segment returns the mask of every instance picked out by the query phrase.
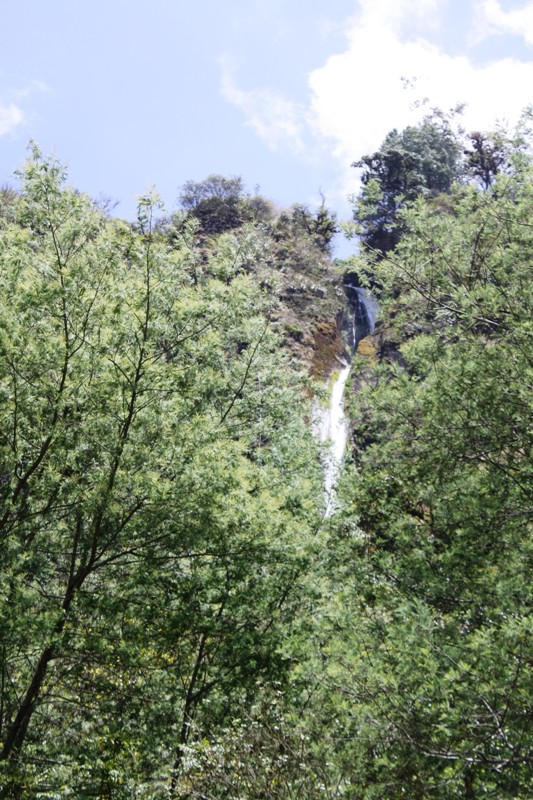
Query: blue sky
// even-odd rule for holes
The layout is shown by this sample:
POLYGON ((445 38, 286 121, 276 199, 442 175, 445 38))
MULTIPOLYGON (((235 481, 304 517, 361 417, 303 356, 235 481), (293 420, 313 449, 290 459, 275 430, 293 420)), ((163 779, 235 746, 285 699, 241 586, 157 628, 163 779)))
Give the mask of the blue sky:
POLYGON ((350 163, 378 146, 388 131, 415 122, 429 104, 448 109, 460 102, 467 103, 463 123, 467 129, 491 129, 497 120, 513 123, 522 108, 533 99, 533 2, 504 0, 282 0, 95 0, 19 0, 4 8, 0 38, 0 183, 13 182, 13 171, 22 165, 30 138, 68 164, 71 183, 95 197, 108 196, 120 202, 115 213, 130 219, 135 215, 135 196, 154 185, 169 209, 175 206, 180 186, 188 179, 199 180, 214 172, 242 176, 251 191, 258 185, 263 194, 283 206, 296 202, 317 204, 323 191, 327 204, 343 216, 350 214, 346 195, 357 190, 357 174, 350 163))

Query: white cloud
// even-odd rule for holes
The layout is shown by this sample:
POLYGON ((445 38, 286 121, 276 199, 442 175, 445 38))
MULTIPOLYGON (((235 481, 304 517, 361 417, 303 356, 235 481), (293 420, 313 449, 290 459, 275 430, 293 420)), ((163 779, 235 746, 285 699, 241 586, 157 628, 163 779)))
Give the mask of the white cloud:
POLYGON ((262 89, 247 91, 240 89, 235 82, 231 68, 226 60, 222 60, 222 82, 221 89, 223 97, 243 112, 248 126, 252 127, 261 139, 274 151, 286 147, 298 154, 304 154, 306 149, 303 138, 306 128, 306 111, 303 106, 292 102, 279 93, 269 89, 262 89))
POLYGON ((28 115, 20 106, 29 98, 36 93, 48 93, 52 90, 43 82, 35 79, 31 84, 20 88, 12 88, 4 94, 4 102, 0 104, 0 136, 10 133, 23 123, 27 123, 28 115))
POLYGON ((522 7, 507 11, 503 10, 498 0, 481 0, 477 10, 482 28, 486 34, 493 33, 510 33, 523 37, 527 44, 533 45, 533 3, 528 3, 522 7))
POLYGON ((503 59, 478 67, 465 56, 451 56, 425 38, 406 38, 405 32, 415 13, 422 22, 436 11, 435 0, 419 0, 415 3, 404 0, 361 0, 361 12, 350 20, 347 47, 343 53, 331 56, 325 65, 310 75, 311 103, 315 135, 330 140, 333 154, 343 169, 343 186, 352 193, 355 189, 356 172, 348 166, 363 155, 377 149, 389 130, 415 123, 427 112, 427 107, 414 107, 428 97, 430 107, 438 107, 446 111, 463 102, 467 104, 462 121, 466 129, 492 129, 498 121, 513 125, 522 110, 531 100, 530 88, 533 84, 533 63, 524 63, 512 58, 503 59))
MULTIPOLYGON (((357 175, 350 163, 378 148, 389 130, 417 123, 432 106, 447 111, 462 103, 467 104, 460 123, 467 129, 491 130, 500 122, 512 127, 532 98, 533 64, 510 57, 479 65, 464 55, 450 55, 430 41, 432 29, 441 24, 441 14, 447 5, 440 0, 353 0, 358 11, 346 21, 346 47, 343 52, 330 56, 322 67, 309 75, 310 96, 307 106, 294 103, 272 90, 244 91, 237 87, 230 69, 225 64, 223 80, 223 95, 243 112, 247 122, 272 149, 288 148, 302 157, 320 149, 334 159, 339 177, 337 189, 328 186, 328 197, 337 196, 341 210, 340 197, 357 191, 357 175)), ((533 2, 513 12, 503 12, 497 0, 479 0, 481 20, 502 30, 520 29, 524 36, 533 38, 533 2)))
POLYGON ((31 84, 19 89, 13 89, 8 93, 17 100, 24 99, 31 96, 36 92, 45 93, 50 93, 51 91, 50 87, 42 81, 38 80, 34 80, 31 84))
POLYGON ((383 28, 399 33, 406 22, 421 21, 428 25, 436 24, 442 4, 439 0, 360 0, 359 5, 360 10, 358 18, 362 27, 369 28, 383 28))
POLYGON ((10 132, 24 121, 24 113, 19 107, 12 103, 8 105, 0 105, 0 136, 10 132))

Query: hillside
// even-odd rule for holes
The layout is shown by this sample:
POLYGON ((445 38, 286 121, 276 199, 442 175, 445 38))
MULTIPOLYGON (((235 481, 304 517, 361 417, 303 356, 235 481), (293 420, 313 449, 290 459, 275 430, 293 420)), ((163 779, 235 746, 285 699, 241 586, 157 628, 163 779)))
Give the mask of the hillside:
POLYGON ((279 210, 263 197, 246 193, 241 179, 215 175, 183 186, 178 211, 165 217, 155 194, 140 197, 136 221, 118 219, 69 185, 64 165, 33 148, 18 189, 0 192, 0 797, 9 800, 171 800, 316 800, 437 800, 485 798, 527 800, 533 795, 532 572, 533 391, 532 160, 525 131, 504 138, 478 137, 469 151, 441 118, 387 137, 380 150, 362 160, 367 167, 349 235, 357 237, 357 254, 339 265, 329 254, 336 221, 325 208, 279 210), (352 435, 332 506, 324 498, 320 447, 309 428, 315 392, 351 357, 347 397, 352 435))

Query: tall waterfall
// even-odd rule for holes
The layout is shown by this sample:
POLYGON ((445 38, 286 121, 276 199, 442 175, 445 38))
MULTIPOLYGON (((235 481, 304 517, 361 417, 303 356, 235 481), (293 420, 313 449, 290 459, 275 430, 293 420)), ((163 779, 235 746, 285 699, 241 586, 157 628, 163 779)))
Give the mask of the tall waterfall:
POLYGON ((343 395, 350 370, 350 364, 346 364, 339 371, 332 384, 330 393, 328 407, 319 410, 316 427, 317 433, 321 442, 326 443, 328 447, 323 467, 323 480, 326 503, 326 516, 330 516, 333 512, 335 507, 335 487, 341 467, 348 436, 348 426, 344 411, 343 395))
MULTIPOLYGON (((326 516, 331 516, 336 507, 335 488, 341 469, 349 431, 344 409, 344 392, 350 369, 350 361, 344 363, 331 383, 328 406, 315 409, 315 432, 318 437, 327 447, 323 468, 324 478, 324 492, 326 503, 326 516)), ((378 303, 362 288, 351 284, 345 284, 350 303, 351 312, 351 328, 346 332, 350 342, 350 348, 354 354, 361 339, 373 332, 378 303)))

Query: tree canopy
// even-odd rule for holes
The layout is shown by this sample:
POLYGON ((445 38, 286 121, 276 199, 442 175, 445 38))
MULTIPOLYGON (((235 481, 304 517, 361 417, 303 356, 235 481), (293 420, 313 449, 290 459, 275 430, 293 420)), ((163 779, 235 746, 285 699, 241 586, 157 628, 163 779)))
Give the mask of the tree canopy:
POLYGON ((355 217, 359 224, 359 232, 363 245, 369 250, 384 253, 394 248, 402 235, 399 227, 399 210, 408 202, 420 196, 427 197, 450 191, 453 183, 463 175, 461 161, 462 149, 448 119, 443 115, 436 114, 426 117, 419 126, 409 126, 400 132, 395 129, 388 133, 379 150, 353 163, 354 167, 363 168, 362 178, 363 188, 355 210, 355 217))
POLYGON ((204 180, 197 182, 190 180, 183 185, 179 197, 180 205, 186 212, 198 221, 202 233, 209 235, 217 234, 237 228, 250 221, 269 221, 273 215, 273 209, 271 203, 259 195, 252 196, 247 193, 242 178, 238 176, 228 177, 216 174, 211 174, 204 180))
POLYGON ((450 210, 438 210, 422 198, 401 213, 402 237, 394 250, 373 267, 382 286, 383 336, 396 341, 400 358, 380 362, 352 402, 356 436, 367 444, 357 448, 356 469, 346 476, 344 516, 336 533, 337 562, 331 567, 339 597, 331 618, 332 628, 330 682, 334 708, 346 703, 341 748, 354 798, 457 798, 492 797, 527 798, 532 795, 533 729, 531 557, 533 449, 531 425, 533 284, 531 280, 533 173, 520 157, 483 192, 476 186, 458 188, 450 199, 450 210))
POLYGON ((67 185, 64 166, 33 148, 18 189, 0 191, 0 797, 9 800, 170 800, 272 800, 529 799, 533 794, 533 649, 532 645, 533 313, 533 167, 525 138, 475 132, 461 147, 443 117, 432 117, 418 127, 390 133, 379 152, 362 160, 365 184, 355 207, 363 245, 354 257, 333 266, 329 255, 335 215, 298 204, 276 214, 264 197, 246 195, 241 179, 217 176, 184 185, 181 211, 160 221, 157 196, 141 197, 135 223, 110 218, 96 203, 67 185), (379 292, 379 324, 354 357, 347 403, 352 435, 333 515, 325 516, 319 449, 310 432, 314 404, 329 392, 303 373, 304 366, 330 381, 347 352, 342 339, 347 285, 363 274, 379 292))
POLYGON ((264 682, 282 681, 288 661, 281 651, 282 631, 294 614, 308 543, 301 535, 314 527, 319 480, 311 439, 303 425, 303 406, 295 371, 283 368, 283 355, 264 313, 270 302, 253 278, 239 268, 239 257, 254 245, 250 231, 237 241, 230 236, 200 273, 187 237, 169 246, 153 225, 157 198, 141 198, 136 226, 108 219, 86 197, 64 186, 64 168, 35 150, 25 168, 14 219, 3 217, 1 235, 0 391, 1 395, 0 477, 2 590, 0 595, 1 753, 0 797, 59 797, 66 786, 76 797, 130 797, 139 790, 146 796, 180 796, 184 749, 191 736, 213 735, 222 721, 251 702, 264 682))

